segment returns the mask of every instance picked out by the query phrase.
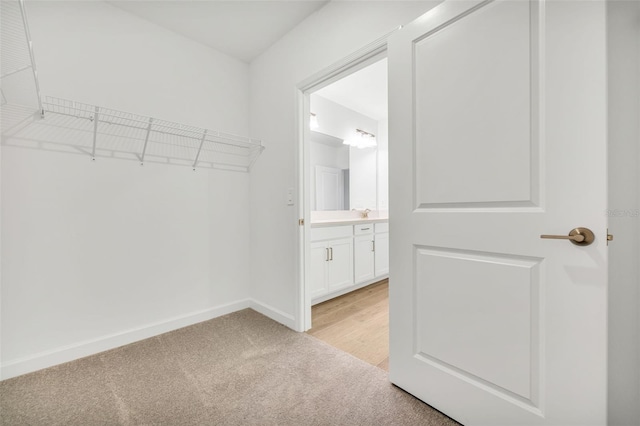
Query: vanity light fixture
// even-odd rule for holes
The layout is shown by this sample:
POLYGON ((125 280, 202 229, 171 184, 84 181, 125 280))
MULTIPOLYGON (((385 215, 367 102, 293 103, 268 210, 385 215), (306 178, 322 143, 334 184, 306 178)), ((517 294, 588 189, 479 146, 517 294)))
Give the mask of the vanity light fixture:
POLYGON ((319 128, 319 125, 318 120, 316 114, 312 113, 310 113, 310 123, 309 121, 310 129, 313 130, 319 128))
POLYGON ((360 129, 356 129, 355 133, 349 138, 343 141, 343 144, 352 146, 361 149, 373 147, 377 146, 376 138, 374 134, 364 131, 360 129))

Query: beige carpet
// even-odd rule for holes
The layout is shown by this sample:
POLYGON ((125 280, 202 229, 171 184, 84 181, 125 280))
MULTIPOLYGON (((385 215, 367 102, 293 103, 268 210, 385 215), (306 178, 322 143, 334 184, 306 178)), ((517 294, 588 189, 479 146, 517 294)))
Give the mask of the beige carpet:
POLYGON ((0 425, 296 425, 457 425, 453 421, 389 383, 385 372, 303 333, 297 333, 251 310, 245 310, 59 366, 0 382, 0 425))

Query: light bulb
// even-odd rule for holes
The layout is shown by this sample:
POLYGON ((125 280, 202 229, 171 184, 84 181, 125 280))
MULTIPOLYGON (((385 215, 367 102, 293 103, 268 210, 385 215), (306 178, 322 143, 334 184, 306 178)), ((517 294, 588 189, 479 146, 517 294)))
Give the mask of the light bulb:
POLYGON ((377 144, 376 140, 375 135, 365 132, 361 130, 357 129, 349 138, 344 140, 343 144, 355 147, 361 149, 375 147, 377 144))

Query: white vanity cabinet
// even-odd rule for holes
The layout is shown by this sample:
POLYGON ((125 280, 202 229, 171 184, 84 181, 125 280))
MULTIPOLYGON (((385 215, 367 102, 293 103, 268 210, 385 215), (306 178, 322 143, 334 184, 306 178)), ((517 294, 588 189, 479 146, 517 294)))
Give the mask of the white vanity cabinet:
POLYGON ((356 284, 371 280, 375 277, 375 270, 374 266, 375 256, 375 248, 373 228, 375 224, 354 225, 354 280, 356 284))
POLYGON ((311 271, 308 277, 308 290, 313 305, 341 295, 385 278, 388 274, 389 268, 389 252, 388 223, 384 222, 373 223, 369 222, 352 225, 320 226, 311 228, 311 242, 310 265, 311 271))
POLYGON ((341 289, 353 285, 353 247, 352 226, 338 226, 322 228, 311 228, 311 270, 309 288, 312 300, 341 289))
POLYGON ((328 293, 328 250, 326 242, 312 242, 310 255, 311 261, 311 273, 309 276, 308 290, 312 299, 322 296, 328 293))
POLYGON ((375 231, 374 238, 375 277, 380 277, 389 273, 389 232, 388 223, 377 223, 373 226, 375 231))

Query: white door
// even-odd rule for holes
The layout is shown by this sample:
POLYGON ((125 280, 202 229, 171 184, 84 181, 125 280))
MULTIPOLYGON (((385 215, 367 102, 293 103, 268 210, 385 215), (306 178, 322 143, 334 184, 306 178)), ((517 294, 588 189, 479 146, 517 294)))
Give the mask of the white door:
POLYGON ((607 360, 606 133, 606 64, 605 3, 597 1, 469 1, 446 1, 393 35, 388 46, 390 109, 391 244, 390 315, 390 381, 466 425, 606 425, 607 360), (567 240, 541 239, 540 234, 566 235, 575 227, 589 227, 595 234, 595 243, 580 247, 567 240))
POLYGON ((354 275, 356 284, 370 280, 374 278, 374 234, 369 234, 367 235, 362 235, 354 237, 354 275))
POLYGON ((343 189, 344 181, 342 169, 322 166, 316 166, 316 210, 343 210, 344 202, 344 194, 343 189))

